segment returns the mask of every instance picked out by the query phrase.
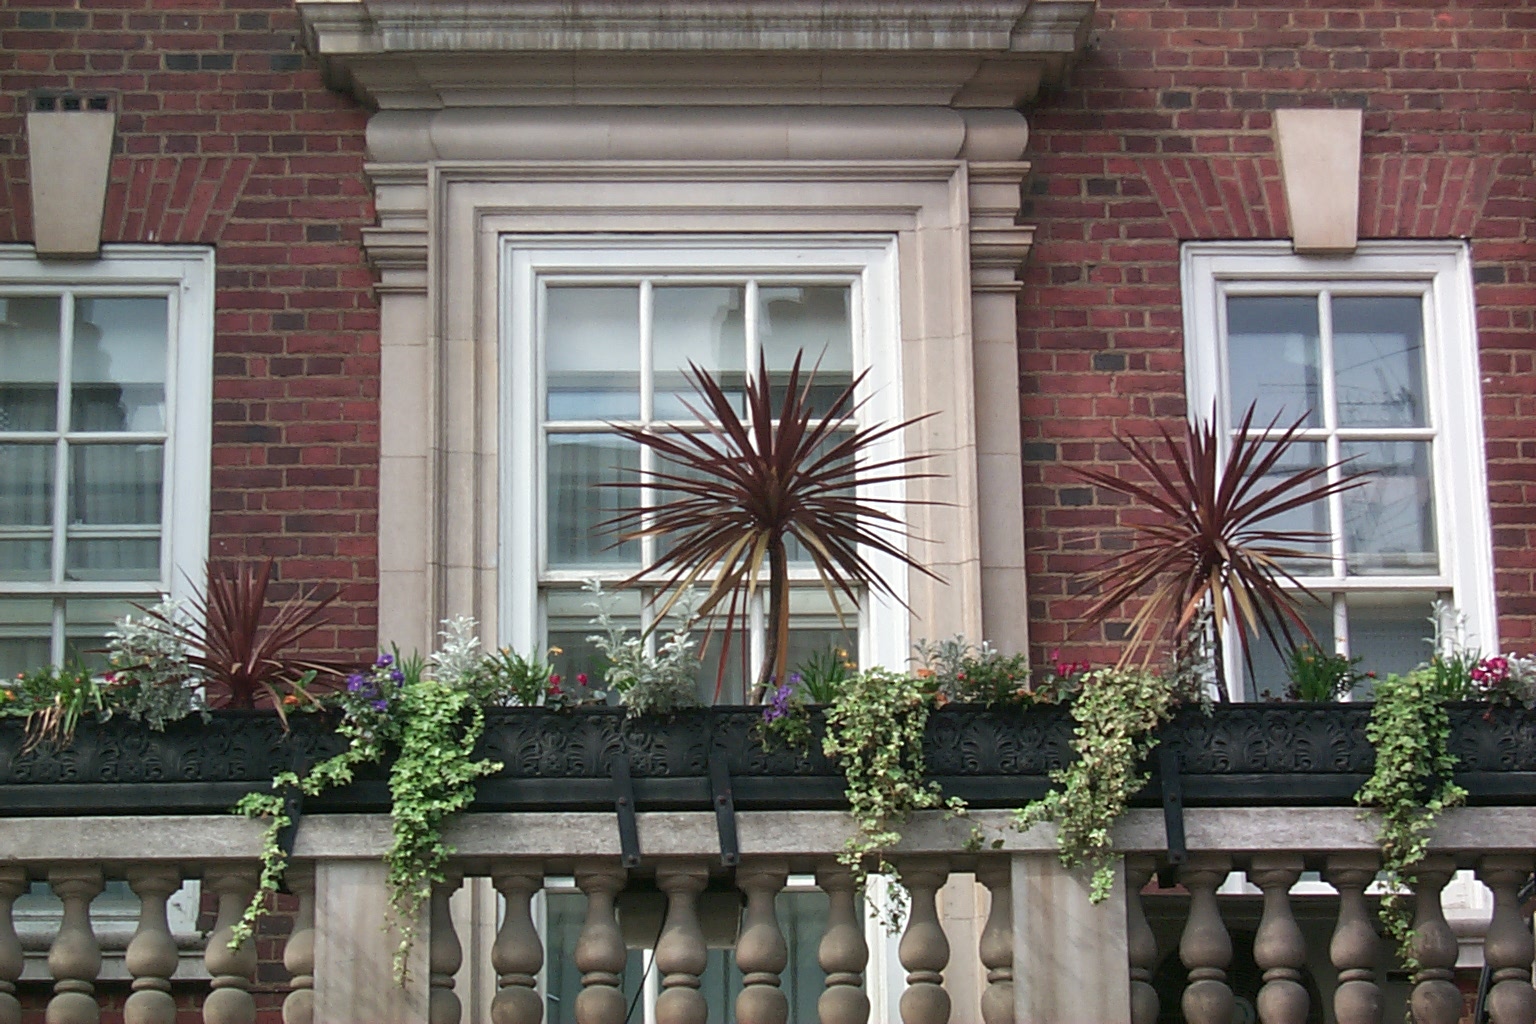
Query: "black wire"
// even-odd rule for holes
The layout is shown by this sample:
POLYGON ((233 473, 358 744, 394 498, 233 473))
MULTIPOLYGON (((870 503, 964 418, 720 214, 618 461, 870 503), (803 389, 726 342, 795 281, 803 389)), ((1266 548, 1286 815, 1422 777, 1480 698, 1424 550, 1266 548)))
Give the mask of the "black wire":
POLYGON ((639 984, 624 1019, 627 1024, 631 1019, 637 1006, 644 993, 645 981, 655 964, 655 949, 659 942, 665 923, 665 913, 655 939, 651 947, 653 954, 649 962, 642 973, 639 984))

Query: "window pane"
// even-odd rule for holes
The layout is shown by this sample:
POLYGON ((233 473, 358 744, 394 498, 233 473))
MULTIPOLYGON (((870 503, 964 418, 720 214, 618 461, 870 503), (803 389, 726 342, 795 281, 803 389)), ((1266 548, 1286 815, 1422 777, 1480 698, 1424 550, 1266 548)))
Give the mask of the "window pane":
POLYGON ((640 461, 637 445, 606 435, 558 435, 549 437, 547 458, 548 516, 547 525, 549 567, 630 566, 639 567, 640 541, 632 540, 611 547, 616 537, 597 528, 624 508, 637 506, 639 491, 603 485, 636 480, 640 461))
POLYGON ((0 431, 53 431, 57 424, 58 342, 60 307, 57 297, 0 297, 0 431))
MULTIPOLYGON (((1290 685, 1288 668, 1289 652, 1277 652, 1264 635, 1260 633, 1249 638, 1253 673, 1249 677, 1249 691, 1259 699, 1278 698, 1284 697, 1290 685)), ((1324 604, 1303 595, 1298 595, 1297 609, 1315 638, 1317 648, 1326 654, 1332 654, 1335 648, 1331 595, 1320 594, 1324 604)), ((1299 645, 1307 643, 1304 635, 1290 623, 1293 636, 1299 645)))
POLYGON ((165 397, 168 301, 162 297, 78 298, 77 302, 72 351, 72 396, 71 429, 79 431, 130 431, 159 432, 165 430, 165 397))
POLYGON ((745 360, 744 288, 737 286, 718 287, 660 287, 653 289, 653 417, 662 420, 692 419, 679 398, 685 398, 698 409, 702 406, 683 373, 691 362, 711 372, 727 393, 739 399, 744 384, 745 360))
POLYGON ((111 445, 75 445, 70 448, 71 486, 69 497, 71 525, 158 525, 161 521, 163 486, 163 444, 111 445))
MULTIPOLYGON (((816 410, 826 410, 852 380, 852 338, 850 309, 851 291, 845 284, 796 287, 776 286, 760 288, 758 294, 758 335, 776 386, 784 383, 797 355, 802 353, 802 372, 808 376, 813 367, 817 368, 812 403, 816 410)), ((783 402, 782 388, 776 387, 772 397, 776 409, 783 402)))
POLYGON ((1439 563, 1436 551, 1428 441, 1361 442, 1343 442, 1340 455, 1351 461, 1348 469, 1371 473, 1364 485, 1343 493, 1344 528, 1347 570, 1351 575, 1421 574, 1437 572, 1439 563))
MULTIPOLYGON (((790 561, 807 565, 811 564, 811 557, 805 545, 795 536, 786 537, 786 552, 790 561)), ((816 460, 847 439, 852 430, 841 430, 831 434, 816 448, 816 456, 807 462, 807 468, 815 464, 816 460)), ((855 489, 849 485, 825 492, 827 496, 849 497, 853 495, 855 489)), ((884 533, 879 528, 879 524, 867 519, 862 519, 861 523, 867 527, 873 528, 875 533, 884 533)), ((866 465, 870 462, 867 452, 861 463, 866 465)), ((837 465, 847 465, 847 460, 841 462, 837 465)), ((898 467, 894 472, 900 472, 898 467)))
POLYGON ((544 357, 546 369, 547 415, 550 420, 589 420, 634 419, 640 415, 640 336, 638 287, 549 286, 545 294, 544 357))
MULTIPOLYGON (((1264 542, 1272 545, 1292 549, 1322 557, 1301 557, 1282 559, 1285 570, 1297 575, 1326 575, 1332 572, 1327 556, 1330 552, 1329 510, 1326 501, 1317 501, 1260 521, 1257 528, 1264 530, 1320 533, 1319 539, 1308 541, 1264 542)), ((1326 446, 1321 443, 1294 443, 1286 449, 1269 474, 1263 477, 1260 490, 1279 485, 1287 478, 1309 467, 1325 464, 1326 446)), ((1325 482, 1319 477, 1312 485, 1325 482)))
POLYGON ((1229 392, 1234 426, 1251 404, 1255 404, 1254 424, 1266 425, 1278 415, 1281 426, 1288 426, 1306 414, 1305 426, 1321 426, 1320 349, 1317 300, 1311 296, 1259 297, 1229 297, 1227 307, 1229 392))
POLYGON ((0 679, 10 681, 19 673, 48 665, 51 661, 51 628, 53 602, 49 599, 16 598, 0 600, 0 679))
POLYGON ((14 526, 45 526, 53 521, 55 447, 51 444, 30 445, 4 444, 0 446, 0 528, 14 526))
POLYGON ((52 524, 53 515, 55 448, 52 444, 36 445, 0 445, 0 581, 39 581, 52 579, 52 524))
POLYGON ((1360 669, 1381 676, 1391 673, 1406 673, 1429 659, 1431 651, 1429 640, 1433 632, 1431 622, 1432 605, 1437 595, 1432 593, 1389 595, 1350 595, 1347 604, 1351 655, 1361 657, 1360 669))
POLYGON ((1426 421, 1423 372, 1422 301, 1416 297, 1339 297, 1332 302, 1334 356, 1338 421, 1341 425, 1381 427, 1422 426, 1426 421))

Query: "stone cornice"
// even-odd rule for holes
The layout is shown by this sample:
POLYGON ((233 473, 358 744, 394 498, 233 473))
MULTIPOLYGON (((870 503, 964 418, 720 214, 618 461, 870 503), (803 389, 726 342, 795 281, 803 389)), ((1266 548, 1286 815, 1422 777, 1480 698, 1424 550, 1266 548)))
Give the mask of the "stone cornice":
POLYGON ((678 102, 684 84, 711 85, 709 103, 914 102, 913 80, 920 82, 925 101, 970 107, 1013 106, 1030 100, 1041 85, 1058 83, 1086 38, 1095 0, 695 0, 689 4, 649 0, 481 0, 455 3, 427 0, 298 0, 308 47, 319 56, 331 83, 380 108, 414 108, 497 103, 570 103, 597 89, 600 102, 678 102), (736 72, 712 83, 711 69, 736 72), (774 90, 769 100, 757 95, 764 87, 774 90))

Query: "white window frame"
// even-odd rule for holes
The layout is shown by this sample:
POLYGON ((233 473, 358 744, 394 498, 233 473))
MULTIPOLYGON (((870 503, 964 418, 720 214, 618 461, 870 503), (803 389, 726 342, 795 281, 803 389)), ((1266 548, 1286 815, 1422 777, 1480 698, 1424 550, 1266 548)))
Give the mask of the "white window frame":
MULTIPOLYGON (((162 594, 185 600, 202 589, 209 538, 212 378, 214 319, 214 254, 210 248, 186 246, 113 245, 103 247, 101 258, 90 262, 38 261, 31 246, 0 245, 0 295, 164 295, 168 300, 166 418, 159 579, 146 581, 0 582, 0 596, 121 598, 152 602, 162 594)), ((56 663, 63 654, 60 623, 54 622, 52 646, 56 663)))
MULTIPOLYGON (((159 580, 115 582, 79 581, 57 588, 51 583, 0 583, 0 596, 49 596, 118 597, 152 603, 163 594, 185 601, 203 590, 209 539, 215 260, 212 248, 190 246, 104 245, 100 258, 90 262, 40 261, 31 246, 0 245, 0 295, 165 295, 168 300, 166 419, 159 580)), ((92 907, 97 933, 107 947, 103 979, 128 978, 120 953, 133 933, 139 907, 131 895, 114 899, 110 893, 92 907)), ((197 977, 202 973, 195 936, 200 894, 200 882, 189 879, 168 903, 168 921, 183 950, 177 978, 197 977)), ((17 928, 30 935, 51 936, 57 929, 58 901, 50 896, 24 898, 17 907, 17 928)), ((47 977, 45 947, 29 944, 24 980, 47 977)), ((54 661, 61 657, 62 638, 56 621, 53 638, 54 661)))
MULTIPOLYGON (((589 283, 641 274, 699 283, 711 277, 756 276, 851 284, 854 371, 869 370, 855 398, 867 400, 859 415, 862 422, 891 422, 901 417, 901 402, 896 241, 891 235, 677 235, 654 236, 510 235, 501 239, 500 381, 500 519, 499 642, 524 651, 541 647, 545 629, 539 610, 540 585, 574 581, 570 574, 544 570, 542 534, 546 507, 540 428, 544 377, 536 341, 539 324, 539 281, 548 277, 577 278, 589 283)), ((860 664, 904 664, 909 648, 906 598, 907 568, 893 557, 870 551, 866 555, 897 598, 869 592, 858 611, 860 664)), ((903 443, 898 431, 869 451, 872 461, 899 457, 903 443)), ((869 498, 899 499, 904 490, 898 482, 860 489, 869 498)))
MULTIPOLYGON (((1190 420, 1201 424, 1214 412, 1224 443, 1237 417, 1230 406, 1225 346, 1225 300, 1228 295, 1290 294, 1335 288, 1360 294, 1421 294, 1425 303, 1424 373, 1430 425, 1434 428, 1431 461, 1440 570, 1439 575, 1363 576, 1303 581, 1321 592, 1439 591, 1449 593, 1466 620, 1468 645, 1491 653, 1498 643, 1477 340, 1470 257, 1466 243, 1450 241, 1363 241, 1352 256, 1298 256, 1288 242, 1187 242, 1181 252, 1187 396, 1190 420)), ((1236 647, 1228 650, 1227 665, 1241 665, 1236 647)), ((1336 621, 1337 646, 1344 641, 1336 621)))

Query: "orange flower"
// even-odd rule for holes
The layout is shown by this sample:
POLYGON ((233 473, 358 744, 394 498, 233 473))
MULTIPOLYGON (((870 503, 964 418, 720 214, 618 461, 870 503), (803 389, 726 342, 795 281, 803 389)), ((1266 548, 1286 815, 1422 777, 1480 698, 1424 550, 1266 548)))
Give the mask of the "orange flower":
POLYGON ((299 697, 294 694, 287 694, 282 699, 282 703, 286 706, 297 706, 300 702, 299 697))

